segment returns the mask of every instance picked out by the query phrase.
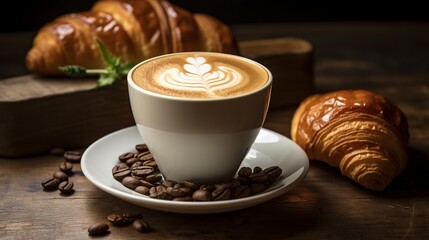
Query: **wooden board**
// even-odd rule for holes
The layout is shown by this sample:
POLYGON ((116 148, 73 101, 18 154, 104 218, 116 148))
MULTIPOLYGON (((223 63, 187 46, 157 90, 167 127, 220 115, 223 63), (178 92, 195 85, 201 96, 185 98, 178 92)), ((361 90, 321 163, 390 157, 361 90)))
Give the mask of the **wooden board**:
MULTIPOLYGON (((0 156, 13 157, 26 156, 48 152, 52 147, 78 148, 88 145, 97 139, 111 132, 134 124, 129 102, 127 89, 125 81, 114 86, 95 89, 95 79, 43 78, 36 75, 25 75, 0 81, 0 156)), ((293 106, 313 92, 313 48, 306 40, 295 38, 282 38, 243 42, 239 43, 242 55, 255 60, 268 67, 272 72, 274 77, 272 98, 270 108, 272 109, 293 106)))

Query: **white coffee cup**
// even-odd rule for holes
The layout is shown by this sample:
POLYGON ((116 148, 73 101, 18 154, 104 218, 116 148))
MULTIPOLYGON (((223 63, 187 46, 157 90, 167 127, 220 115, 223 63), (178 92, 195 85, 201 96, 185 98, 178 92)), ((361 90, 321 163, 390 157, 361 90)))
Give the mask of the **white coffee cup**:
POLYGON ((184 52, 164 55, 149 59, 138 64, 131 69, 128 74, 128 86, 130 101, 134 118, 139 131, 144 141, 153 155, 164 178, 181 182, 185 180, 191 180, 203 183, 211 183, 229 180, 235 174, 257 136, 265 120, 268 109, 272 84, 272 75, 268 69, 255 61, 239 56, 219 53, 197 52, 184 52))

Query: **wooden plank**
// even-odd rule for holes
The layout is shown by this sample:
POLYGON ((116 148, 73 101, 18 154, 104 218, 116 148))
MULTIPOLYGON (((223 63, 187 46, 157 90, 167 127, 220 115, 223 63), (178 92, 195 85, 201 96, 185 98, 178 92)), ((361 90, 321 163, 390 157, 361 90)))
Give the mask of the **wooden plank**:
MULTIPOLYGON (((128 98, 126 82, 110 87, 94 89, 96 79, 43 78, 33 74, 0 80, 0 156, 16 157, 33 155, 49 151, 53 147, 59 146, 69 148, 76 148, 86 146, 108 133, 134 124, 128 98)), ((271 108, 279 108, 294 105, 312 92, 313 84, 313 57, 311 45, 303 39, 293 38, 283 38, 242 42, 240 45, 243 55, 260 62, 265 65, 273 72, 274 80, 271 108)))

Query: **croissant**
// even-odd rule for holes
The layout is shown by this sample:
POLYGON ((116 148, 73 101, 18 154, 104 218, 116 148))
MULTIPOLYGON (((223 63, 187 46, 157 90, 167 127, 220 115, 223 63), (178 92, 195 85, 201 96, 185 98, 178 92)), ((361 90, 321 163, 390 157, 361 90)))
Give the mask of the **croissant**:
POLYGON ((185 51, 208 51, 238 54, 238 47, 234 37, 228 26, 208 15, 202 14, 193 14, 164 0, 103 0, 95 3, 90 11, 64 15, 55 19, 41 28, 34 39, 33 44, 26 57, 26 67, 32 72, 48 75, 56 75, 60 73, 57 67, 65 65, 79 65, 89 68, 105 68, 106 64, 96 43, 95 39, 99 39, 113 55, 120 57, 122 61, 134 63, 162 54, 185 51))
POLYGON ((342 174, 347 176, 364 187, 376 191, 383 191, 396 176, 400 174, 407 164, 407 148, 409 135, 407 119, 401 110, 386 98, 366 90, 341 90, 323 94, 315 94, 303 100, 293 115, 291 126, 291 138, 304 149, 310 159, 323 161, 332 166, 339 168, 342 174))

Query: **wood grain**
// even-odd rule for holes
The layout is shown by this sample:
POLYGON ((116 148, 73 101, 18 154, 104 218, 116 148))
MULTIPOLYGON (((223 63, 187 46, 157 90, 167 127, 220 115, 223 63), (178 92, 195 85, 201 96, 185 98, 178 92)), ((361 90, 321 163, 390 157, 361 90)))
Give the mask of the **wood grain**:
MULTIPOLYGON (((15 157, 45 153, 54 147, 60 146, 68 148, 76 148, 85 146, 108 133, 134 124, 128 97, 127 87, 124 81, 115 86, 95 89, 95 79, 46 78, 35 75, 24 75, 6 79, 0 81, 0 114, 4 117, 0 118, 0 156, 15 157)), ((280 38, 274 39, 247 41, 240 43, 243 55, 260 62, 268 67, 274 75, 274 80, 271 104, 271 109, 291 106, 298 103, 305 97, 312 93, 314 80, 313 75, 313 50, 310 44, 306 40, 297 38, 280 38)))

